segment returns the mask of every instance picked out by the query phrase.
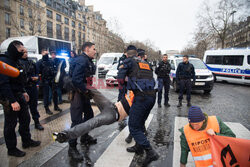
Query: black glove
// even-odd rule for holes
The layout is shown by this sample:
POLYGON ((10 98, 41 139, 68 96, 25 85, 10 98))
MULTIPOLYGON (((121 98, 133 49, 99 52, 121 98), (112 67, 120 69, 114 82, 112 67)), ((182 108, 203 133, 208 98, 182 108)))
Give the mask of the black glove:
POLYGON ((58 141, 59 143, 63 143, 68 141, 69 138, 67 136, 65 132, 59 132, 61 133, 54 132, 53 135, 55 139, 55 141, 58 141))

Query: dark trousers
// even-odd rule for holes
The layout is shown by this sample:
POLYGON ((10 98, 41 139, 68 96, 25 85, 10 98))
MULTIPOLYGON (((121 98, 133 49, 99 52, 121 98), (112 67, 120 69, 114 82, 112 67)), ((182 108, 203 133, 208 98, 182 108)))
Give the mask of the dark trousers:
POLYGON ((30 99, 29 100, 28 104, 32 117, 32 118, 36 124, 38 122, 40 115, 37 109, 37 105, 38 93, 36 85, 32 85, 34 86, 27 87, 25 88, 28 94, 30 99))
POLYGON ((57 85, 54 83, 48 81, 44 81, 42 85, 43 85, 43 94, 44 106, 46 109, 49 105, 49 91, 50 87, 52 89, 53 99, 54 107, 57 107, 58 105, 58 98, 57 89, 57 85))
MULTIPOLYGON (((72 101, 71 102, 70 110, 72 125, 71 123, 71 128, 90 119, 94 116, 92 108, 90 103, 90 99, 86 97, 82 94, 78 92, 74 92, 72 101), (82 116, 84 112, 84 119, 82 116)), ((71 147, 75 147, 77 144, 77 139, 71 139, 73 140, 69 140, 69 144, 71 147)))
POLYGON ((170 78, 168 77, 164 78, 158 78, 158 104, 161 104, 162 96, 163 86, 164 88, 164 104, 168 104, 169 98, 168 94, 169 96, 170 83, 170 78))
POLYGON ((21 137, 23 143, 29 142, 31 140, 31 136, 29 127, 30 123, 30 116, 28 110, 27 104, 23 96, 21 95, 17 95, 19 96, 15 96, 21 108, 20 111, 13 111, 11 106, 9 105, 3 105, 4 113, 4 119, 5 117, 4 126, 4 136, 6 145, 8 150, 11 150, 16 148, 17 142, 15 130, 15 128, 17 124, 17 119, 19 123, 19 128, 18 130, 21 137))
POLYGON ((118 100, 116 101, 119 101, 124 97, 127 92, 127 83, 126 81, 123 85, 119 85, 119 91, 118 100), (121 88, 120 89, 120 87, 121 87, 121 88))
POLYGON ((179 97, 178 99, 181 100, 183 99, 183 93, 186 87, 187 102, 188 101, 192 100, 191 99, 191 94, 192 84, 191 79, 180 79, 179 84, 180 88, 179 97))
POLYGON ((143 147, 143 148, 147 148, 151 145, 150 144, 147 138, 144 133, 144 128, 145 122, 148 117, 149 114, 155 103, 155 96, 135 96, 133 103, 130 109, 129 116, 129 129, 130 133, 137 143, 143 147))

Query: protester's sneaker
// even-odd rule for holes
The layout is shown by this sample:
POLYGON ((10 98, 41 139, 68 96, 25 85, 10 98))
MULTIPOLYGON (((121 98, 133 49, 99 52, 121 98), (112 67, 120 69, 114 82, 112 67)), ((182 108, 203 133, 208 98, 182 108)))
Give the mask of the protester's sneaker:
POLYGON ((31 139, 30 141, 23 143, 22 144, 23 149, 24 148, 35 147, 39 146, 41 143, 41 141, 35 141, 31 139))
POLYGON ((19 157, 23 157, 27 154, 26 153, 22 151, 17 148, 9 150, 8 151, 8 155, 11 156, 19 157))
POLYGON ((70 147, 69 145, 69 148, 68 153, 69 157, 73 158, 74 160, 81 161, 83 160, 83 157, 79 152, 76 147, 70 147))

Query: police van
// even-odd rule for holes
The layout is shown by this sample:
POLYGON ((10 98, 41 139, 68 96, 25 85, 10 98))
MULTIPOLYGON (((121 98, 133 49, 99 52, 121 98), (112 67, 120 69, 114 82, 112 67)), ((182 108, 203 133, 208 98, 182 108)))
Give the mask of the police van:
POLYGON ((233 83, 250 84, 250 49, 248 48, 229 48, 231 49, 213 50, 209 50, 205 52, 204 59, 203 59, 207 66, 213 73, 214 77, 216 81, 225 81, 233 83))
MULTIPOLYGON (((196 78, 195 84, 192 86, 192 90, 204 90, 204 93, 210 93, 213 88, 214 83, 214 79, 212 73, 206 66, 203 61, 197 58, 194 57, 196 56, 189 56, 189 62, 194 66, 196 78)), ((175 56, 170 56, 169 61, 171 68, 170 76, 171 84, 175 91, 178 92, 179 90, 179 85, 176 80, 176 73, 179 63, 183 62, 183 55, 173 55, 175 56)))

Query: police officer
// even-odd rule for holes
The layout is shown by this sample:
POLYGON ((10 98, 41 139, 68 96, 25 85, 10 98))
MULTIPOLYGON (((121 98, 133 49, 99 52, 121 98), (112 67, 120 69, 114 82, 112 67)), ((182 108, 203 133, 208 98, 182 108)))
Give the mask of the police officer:
POLYGON ((191 97, 191 92, 192 84, 194 83, 195 83, 196 78, 195 77, 195 73, 194 66, 190 63, 189 62, 189 57, 186 55, 184 55, 183 58, 183 62, 179 64, 177 68, 176 75, 177 82, 178 82, 180 87, 179 98, 179 102, 177 106, 177 107, 181 107, 182 105, 183 93, 186 87, 187 99, 187 106, 191 107, 191 101, 190 103, 191 97), (193 83, 192 83, 191 79, 193 79, 193 83))
POLYGON ((155 101, 155 93, 154 88, 155 82, 153 76, 153 72, 148 63, 142 62, 140 58, 135 56, 137 56, 137 50, 135 46, 129 45, 127 49, 127 55, 128 57, 123 63, 120 67, 118 73, 118 83, 123 84, 126 76, 128 76, 128 80, 127 87, 128 89, 133 91, 134 95, 135 95, 133 103, 130 109, 129 126, 129 130, 132 136, 136 140, 136 145, 132 147, 127 148, 127 152, 134 152, 138 154, 143 154, 144 150, 146 151, 146 159, 143 164, 147 164, 152 161, 157 160, 159 156, 152 148, 143 131, 145 122, 150 112, 154 105, 155 101))
POLYGON ((171 105, 167 102, 169 101, 169 97, 170 79, 169 75, 171 68, 171 66, 169 62, 168 61, 168 55, 166 54, 164 54, 162 58, 162 60, 159 64, 155 71, 156 75, 157 73, 158 85, 158 107, 161 108, 161 104, 162 94, 163 86, 165 91, 164 94, 164 104, 167 108, 168 107, 171 105))
MULTIPOLYGON (((71 127, 73 127, 90 119, 94 116, 92 108, 90 103, 90 99, 85 95, 88 93, 87 86, 87 82, 89 83, 90 82, 92 77, 95 73, 96 68, 92 60, 94 57, 96 53, 95 47, 95 43, 87 42, 83 44, 82 49, 83 53, 75 58, 73 64, 74 68, 69 68, 73 71, 70 71, 71 76, 73 85, 74 87, 70 109, 71 116, 71 120, 72 122, 71 127), (84 118, 81 117, 84 112, 84 118)), ((82 160, 83 156, 79 153, 76 147, 77 145, 77 139, 73 139, 69 141, 69 146, 68 155, 74 159, 78 160, 82 160)), ((80 140, 82 144, 96 144, 97 140, 87 134, 82 135, 80 140)))
POLYGON ((23 148, 34 147, 39 146, 41 142, 32 140, 29 127, 30 123, 30 117, 27 106, 27 102, 29 101, 29 97, 27 93, 24 88, 23 76, 21 66, 18 61, 23 55, 24 48, 22 42, 14 40, 10 43, 8 47, 5 55, 0 55, 0 60, 7 64, 19 69, 21 73, 17 78, 13 78, 5 75, 0 74, 0 101, 3 106, 5 122, 4 120, 4 135, 5 141, 8 151, 8 155, 12 156, 21 157, 25 156, 26 153, 20 150, 16 147, 17 143, 15 128, 17 124, 17 119, 19 123, 19 133, 22 140, 22 144, 23 148))
POLYGON ((51 115, 54 114, 50 111, 49 106, 49 91, 50 87, 52 89, 54 106, 54 110, 57 111, 61 112, 62 111, 58 106, 58 98, 56 86, 55 81, 55 72, 56 70, 52 60, 49 59, 48 52, 46 49, 43 49, 42 52, 42 59, 37 62, 37 67, 39 76, 41 76, 41 84, 43 88, 43 94, 44 106, 47 114, 51 115))
MULTIPOLYGON (((126 80, 123 85, 119 85, 119 91, 118 100, 116 101, 119 101, 124 97, 127 92, 126 85, 126 80)), ((121 66, 125 59, 127 59, 126 50, 124 50, 124 55, 123 53, 122 57, 120 57, 119 61, 118 59, 118 64, 117 68, 119 71, 120 66, 121 66)))
POLYGON ((53 51, 49 54, 51 54, 51 56, 55 69, 54 67, 55 71, 55 75, 56 74, 60 72, 59 79, 55 84, 56 90, 57 88, 58 99, 58 103, 61 104, 62 104, 62 93, 63 83, 63 79, 66 74, 65 70, 66 66, 66 64, 65 60, 61 60, 56 57, 56 53, 57 52, 53 51), (60 70, 59 68, 60 65, 60 70))
POLYGON ((22 66, 24 71, 25 77, 25 89, 27 92, 30 98, 29 102, 28 103, 32 117, 32 120, 33 118, 35 124, 35 128, 39 130, 44 130, 44 129, 40 123, 39 120, 40 115, 37 109, 37 105, 38 93, 36 85, 38 80, 38 75, 35 63, 31 60, 28 60, 28 55, 26 47, 24 50, 24 53, 21 59, 20 58, 20 63, 22 66))

